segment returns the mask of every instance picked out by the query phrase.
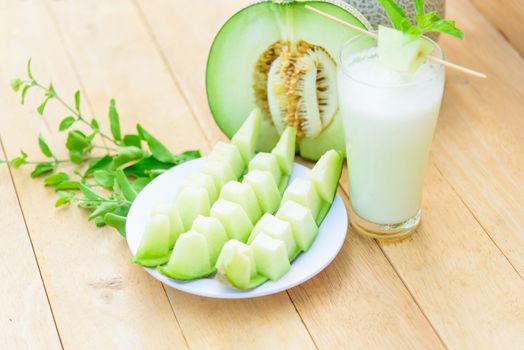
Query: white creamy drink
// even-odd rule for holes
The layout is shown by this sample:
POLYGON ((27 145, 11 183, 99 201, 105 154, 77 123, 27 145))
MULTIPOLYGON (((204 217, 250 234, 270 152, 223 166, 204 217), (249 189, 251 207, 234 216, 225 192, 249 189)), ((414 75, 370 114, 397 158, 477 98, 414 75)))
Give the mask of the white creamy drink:
POLYGON ((371 48, 352 55, 342 56, 338 74, 339 105, 344 124, 346 138, 351 208, 360 218, 376 224, 385 225, 401 224, 407 220, 418 220, 421 201, 423 180, 434 130, 438 115, 443 91, 444 79, 444 71, 443 66, 426 61, 414 74, 396 72, 383 66, 378 62, 376 48, 371 48))

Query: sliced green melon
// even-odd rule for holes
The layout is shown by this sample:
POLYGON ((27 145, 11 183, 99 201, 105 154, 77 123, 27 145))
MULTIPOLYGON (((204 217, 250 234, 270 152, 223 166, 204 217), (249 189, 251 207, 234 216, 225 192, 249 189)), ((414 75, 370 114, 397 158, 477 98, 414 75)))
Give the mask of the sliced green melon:
POLYGON ((262 118, 262 113, 259 108, 255 108, 249 115, 247 119, 243 123, 239 130, 235 134, 231 140, 231 143, 237 146, 242 156, 245 165, 247 165, 254 155, 258 138, 259 138, 261 120, 262 118))
POLYGON ((278 239, 273 238, 262 232, 261 234, 257 235, 251 245, 252 246, 256 269, 258 273, 269 278, 271 280, 276 281, 289 271, 290 267, 288 256, 284 242, 278 239))
MULTIPOLYGON (((332 128, 329 136, 323 134, 335 120, 339 119, 336 86, 336 60, 341 44, 359 33, 305 9, 306 1, 259 1, 240 10, 225 23, 215 38, 209 54, 206 72, 206 88, 209 104, 215 120, 224 133, 230 137, 238 130, 242 122, 254 107, 259 107, 263 113, 258 149, 264 151, 270 151, 287 125, 297 128, 298 144, 302 157, 316 160, 321 155, 313 145, 321 146, 323 150, 337 148, 341 153, 345 152, 342 128, 332 128), (302 140, 314 140, 312 145, 303 146, 302 140)), ((307 4, 360 27, 369 29, 369 25, 360 13, 342 2, 328 1, 308 1, 307 4)))
POLYGON ((170 232, 169 219, 166 214, 157 214, 152 215, 149 223, 147 225, 136 254, 131 260, 135 263, 147 267, 152 267, 166 263, 169 259, 169 255, 170 249, 169 245, 170 237, 170 232))
POLYGON ((188 187, 182 189, 178 194, 176 200, 176 206, 185 230, 189 230, 190 229, 195 218, 199 215, 208 215, 210 208, 209 195, 205 188, 193 187, 188 187))
POLYGON ((260 170, 270 172, 280 190, 281 186, 281 181, 282 175, 277 159, 275 155, 271 153, 263 152, 256 154, 249 164, 248 169, 249 171, 256 170, 260 170))
POLYGON ((211 161, 207 161, 203 166, 200 171, 213 177, 217 191, 219 192, 224 184, 230 181, 238 180, 231 167, 228 163, 224 162, 211 161))
POLYGON ((393 28, 383 26, 379 26, 378 35, 378 55, 380 63, 389 68, 405 73, 413 73, 417 70, 427 57, 434 49, 434 45, 429 41, 419 36, 405 33, 393 28))
POLYGON ((196 172, 187 177, 181 188, 190 187, 197 187, 204 188, 208 191, 209 199, 210 203, 214 203, 218 197, 218 193, 214 179, 211 175, 201 172, 196 172))
POLYGON ((172 252, 171 256, 167 265, 157 267, 158 271, 167 276, 179 280, 190 280, 210 275, 215 271, 215 267, 210 262, 210 253, 208 247, 208 243, 204 235, 195 231, 190 230, 179 237, 172 252))
POLYGON ((278 188, 270 172, 258 170, 254 170, 248 172, 243 179, 243 183, 249 184, 253 188, 262 212, 269 213, 274 213, 280 204, 281 196, 278 188))
POLYGON ((288 200, 278 209, 276 217, 291 224, 294 240, 296 241, 297 245, 301 251, 307 251, 318 234, 318 227, 309 209, 291 200, 288 200))
POLYGON ((225 229, 226 233, 230 239, 236 239, 242 242, 246 241, 253 227, 251 221, 242 207, 235 203, 222 199, 220 199, 212 205, 209 216, 217 218, 221 222, 225 229))
POLYGON ((310 210, 313 216, 316 220, 321 208, 322 202, 312 182, 308 180, 297 178, 291 183, 285 191, 282 198, 282 204, 290 200, 294 201, 304 206, 310 210))
POLYGON ((170 232, 169 241, 169 248, 172 249, 178 237, 181 233, 185 232, 184 227, 176 206, 175 203, 161 203, 154 208, 152 215, 161 214, 166 215, 169 219, 170 232))
POLYGON ((228 237, 223 226, 219 220, 213 217, 198 216, 194 221, 191 229, 201 234, 206 238, 208 245, 210 262, 213 267, 224 244, 228 241, 228 237))
POLYGON ((233 286, 239 289, 251 289, 261 284, 267 280, 267 278, 258 274, 256 268, 252 247, 251 247, 236 240, 229 240, 224 246, 216 264, 218 275, 224 275, 233 286))
POLYGON ((231 143, 227 143, 219 141, 214 146, 211 152, 208 157, 208 161, 228 164, 237 179, 243 174, 245 168, 245 164, 240 152, 236 145, 231 143))
POLYGON ((295 153, 296 137, 296 129, 292 127, 287 127, 281 136, 277 144, 274 148, 271 153, 275 156, 278 162, 279 167, 283 176, 291 174, 293 166, 295 153))
POLYGON ((308 175, 308 179, 313 183, 321 199, 329 203, 333 201, 340 177, 342 169, 343 158, 336 150, 330 150, 323 155, 315 165, 308 175))
POLYGON ((279 219, 271 214, 266 213, 254 227, 248 240, 248 244, 251 244, 259 234, 263 233, 268 235, 273 238, 281 240, 285 244, 287 253, 289 260, 293 260, 298 253, 298 249, 297 244, 293 236, 292 228, 289 222, 279 219))
POLYGON ((224 185, 222 189, 220 194, 220 198, 227 200, 231 202, 239 204, 244 210, 250 219, 254 225, 260 218, 262 214, 261 210, 259 205, 254 191, 252 187, 247 184, 234 181, 230 181, 224 185))

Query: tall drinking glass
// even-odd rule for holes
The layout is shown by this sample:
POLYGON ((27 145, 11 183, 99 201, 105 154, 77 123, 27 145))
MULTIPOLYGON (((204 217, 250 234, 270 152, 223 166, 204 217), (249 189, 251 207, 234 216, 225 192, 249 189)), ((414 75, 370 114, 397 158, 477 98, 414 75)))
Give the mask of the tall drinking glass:
MULTIPOLYGON (((340 110, 344 124, 348 166, 350 207, 350 221, 359 233, 369 237, 381 239, 401 239, 410 235, 417 227, 421 218, 421 201, 424 176, 427 167, 428 157, 443 94, 445 75, 443 66, 427 60, 414 74, 402 74, 382 66, 378 61, 376 41, 370 37, 358 36, 353 38, 344 45, 340 53, 338 69, 338 85, 340 110)), ((434 55, 443 59, 443 53, 440 46, 427 38, 434 46, 434 55)))

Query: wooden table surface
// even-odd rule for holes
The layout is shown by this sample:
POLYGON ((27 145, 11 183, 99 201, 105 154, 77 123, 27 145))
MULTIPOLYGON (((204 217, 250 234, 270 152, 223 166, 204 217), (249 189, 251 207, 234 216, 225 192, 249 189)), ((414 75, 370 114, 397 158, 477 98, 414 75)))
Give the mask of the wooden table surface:
MULTIPOLYGON (((4 349, 165 349, 273 349, 412 348, 495 349, 524 347, 524 81, 523 2, 519 0, 495 1, 473 0, 448 0, 448 17, 456 18, 467 36, 464 42, 443 36, 441 42, 450 60, 487 72, 489 79, 481 80, 448 70, 446 90, 425 185, 422 224, 415 236, 399 244, 385 244, 361 238, 350 229, 340 254, 326 270, 301 286, 272 296, 249 300, 226 301, 194 297, 164 286, 131 262, 126 242, 110 228, 98 229, 86 221, 86 213, 74 207, 54 209, 55 193, 29 177, 30 168, 14 169, 0 164, 0 343, 4 349)), ((215 141, 224 138, 212 121, 205 98, 204 71, 209 44, 220 25, 245 1, 151 0, 74 1, 70 0, 5 0, 0 3, 0 158, 14 158, 21 147, 32 155, 39 154, 36 139, 41 132, 55 150, 63 149, 64 136, 55 127, 64 115, 59 106, 50 104, 44 120, 35 113, 37 98, 30 98, 24 107, 9 89, 9 80, 24 75, 26 58, 33 57, 33 69, 43 81, 53 80, 57 90, 68 93, 81 88, 87 113, 105 119, 109 98, 116 97, 127 132, 139 121, 175 151, 199 147, 205 155, 215 141)), ((340 192, 347 204, 347 182, 343 179, 340 192)))

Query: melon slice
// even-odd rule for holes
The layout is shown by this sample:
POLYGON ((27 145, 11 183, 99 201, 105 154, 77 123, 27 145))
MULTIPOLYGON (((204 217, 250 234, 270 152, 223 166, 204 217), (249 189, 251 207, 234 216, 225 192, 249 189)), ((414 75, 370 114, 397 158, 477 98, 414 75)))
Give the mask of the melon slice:
POLYGON ((254 108, 249 115, 240 128, 235 134, 231 140, 231 143, 236 145, 242 156, 245 165, 247 165, 254 155, 259 134, 260 125, 262 116, 260 109, 254 108))
POLYGON ((293 236, 298 246, 301 251, 307 251, 318 234, 318 227, 309 209, 291 200, 287 200, 277 211, 276 217, 287 222, 291 225, 293 236))
POLYGON ((298 248, 293 235, 292 228, 289 222, 281 220, 271 214, 266 213, 254 227, 248 240, 248 244, 251 244, 259 234, 263 233, 273 238, 281 240, 285 244, 287 255, 291 262, 298 253, 298 248))
POLYGON ((231 167, 228 163, 224 162, 211 161, 207 161, 203 166, 200 171, 213 177, 216 188, 218 194, 223 186, 226 182, 237 180, 237 178, 231 167))
POLYGON ((154 214, 151 218, 142 237, 141 241, 136 254, 131 260, 135 263, 147 267, 152 267, 166 263, 169 259, 169 251, 170 229, 168 216, 164 214, 154 214))
POLYGON ((253 227, 250 219, 242 207, 235 203, 222 199, 220 199, 212 205, 210 212, 210 216, 218 219, 223 225, 227 235, 231 239, 236 239, 242 242, 246 241, 253 227))
POLYGON ((171 256, 167 265, 157 267, 158 271, 167 276, 179 280, 190 280, 210 275, 215 271, 215 267, 210 262, 210 255, 208 247, 208 243, 204 235, 192 230, 190 230, 179 237, 172 252, 171 256))
POLYGON ((227 143, 219 141, 214 146, 211 152, 208 157, 208 161, 228 164, 237 179, 243 174, 245 168, 245 164, 240 152, 235 144, 227 143))
POLYGON ((281 195, 272 175, 268 171, 255 170, 247 172, 243 179, 243 183, 250 185, 253 189, 257 198, 258 203, 263 212, 270 213, 274 213, 280 204, 281 195))
POLYGON ((281 136, 277 144, 274 148, 271 153, 275 156, 278 162, 279 167, 283 176, 290 175, 292 171, 295 153, 296 135, 296 129, 292 127, 287 127, 281 136))
POLYGON ((249 164, 248 169, 249 171, 256 170, 260 170, 269 172, 273 177, 277 185, 280 189, 282 175, 277 158, 274 154, 270 153, 261 152, 261 153, 256 154, 249 164))
POLYGON ((315 165, 308 175, 308 179, 312 182, 320 197, 324 201, 331 203, 333 201, 340 177, 342 169, 343 158, 336 150, 330 150, 323 155, 315 165))
POLYGON ((202 172, 197 172, 188 176, 181 187, 181 189, 187 187, 196 187, 205 188, 208 193, 209 197, 209 202, 214 203, 218 197, 218 193, 213 176, 202 172))
POLYGON ((236 240, 230 240, 225 244, 219 257, 216 266, 218 274, 217 277, 221 275, 226 276, 228 280, 234 287, 245 290, 253 288, 261 284, 267 280, 267 278, 258 274, 256 268, 252 247, 251 247, 236 240))
POLYGON ((379 26, 378 35, 378 52, 379 62, 390 69, 405 73, 414 73, 424 61, 429 54, 433 51, 434 47, 432 43, 426 39, 418 36, 405 33, 393 28, 383 26, 379 26))
POLYGON ((157 214, 162 214, 166 215, 169 219, 170 232, 169 241, 169 248, 172 249, 177 239, 181 233, 185 232, 184 227, 176 206, 175 203, 161 203, 155 207, 152 214, 153 216, 157 214))
POLYGON ((178 194, 176 200, 176 206, 185 230, 189 230, 195 218, 199 215, 208 215, 210 208, 209 195, 205 188, 192 187, 188 187, 181 190, 178 194))
POLYGON ((284 203, 290 200, 294 201, 304 206, 310 210, 313 217, 317 220, 317 217, 320 211, 322 202, 312 182, 308 180, 298 178, 293 181, 288 187, 283 194, 282 203, 284 203))
POLYGON ((214 266, 218 257, 223 246, 228 240, 225 230, 223 226, 219 220, 213 217, 198 216, 193 223, 192 230, 197 232, 201 234, 206 238, 208 245, 210 264, 214 266))
POLYGON ((288 254, 284 242, 278 239, 275 239, 263 233, 257 235, 251 245, 252 246, 256 269, 258 273, 274 281, 279 279, 290 270, 290 265, 288 254))
POLYGON ((321 154, 318 149, 326 150, 337 147, 341 153, 345 151, 343 128, 331 127, 341 119, 338 113, 338 101, 336 95, 336 58, 342 44, 359 33, 304 9, 306 3, 318 9, 359 27, 371 29, 365 18, 353 8, 341 1, 258 1, 240 10, 227 21, 215 37, 209 54, 206 71, 206 90, 210 108, 217 124, 228 137, 232 136, 252 109, 259 106, 263 115, 258 143, 258 150, 270 151, 278 140, 278 136, 286 125, 297 128, 297 143, 302 156, 309 159, 318 159, 321 154), (311 141, 309 145, 303 147, 303 141, 311 141), (332 133, 326 137, 327 129, 332 133))
POLYGON ((220 194, 220 198, 227 200, 231 202, 239 204, 244 210, 254 225, 260 218, 262 214, 254 191, 252 187, 247 184, 234 181, 230 181, 224 185, 222 189, 220 194))

